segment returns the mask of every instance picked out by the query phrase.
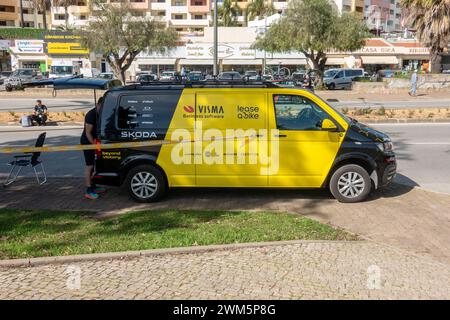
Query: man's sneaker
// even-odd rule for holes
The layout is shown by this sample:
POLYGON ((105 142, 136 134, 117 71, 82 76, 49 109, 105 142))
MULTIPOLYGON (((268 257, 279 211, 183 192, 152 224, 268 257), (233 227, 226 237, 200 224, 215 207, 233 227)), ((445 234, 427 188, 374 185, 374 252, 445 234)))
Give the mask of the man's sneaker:
POLYGON ((92 191, 86 191, 85 195, 83 196, 86 198, 91 200, 95 200, 99 198, 99 196, 96 192, 92 191))
POLYGON ((94 189, 95 193, 100 194, 106 192, 106 189, 103 187, 95 186, 94 189))

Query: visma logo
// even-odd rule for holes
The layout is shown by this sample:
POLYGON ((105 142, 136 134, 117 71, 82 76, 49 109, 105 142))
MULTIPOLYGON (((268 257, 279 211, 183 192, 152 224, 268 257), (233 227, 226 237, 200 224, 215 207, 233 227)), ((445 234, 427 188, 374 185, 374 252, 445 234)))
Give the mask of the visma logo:
POLYGON ((185 112, 189 113, 193 113, 195 111, 193 107, 191 106, 185 106, 183 107, 185 112))
POLYGON ((207 113, 212 114, 223 114, 224 112, 224 110, 222 106, 215 106, 203 105, 199 105, 198 108, 199 113, 203 114, 207 113))

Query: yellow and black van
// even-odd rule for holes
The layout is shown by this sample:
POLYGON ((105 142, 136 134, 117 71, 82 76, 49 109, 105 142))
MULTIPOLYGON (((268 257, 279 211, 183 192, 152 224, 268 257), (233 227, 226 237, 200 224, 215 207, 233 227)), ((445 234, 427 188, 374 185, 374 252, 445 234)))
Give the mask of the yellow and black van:
POLYGON ((155 140, 162 141, 161 145, 123 149, 98 150, 96 159, 94 181, 99 184, 110 185, 125 185, 134 199, 141 202, 158 201, 170 187, 328 188, 336 199, 342 202, 357 202, 365 199, 371 190, 385 186, 391 182, 396 172, 396 160, 391 141, 388 136, 344 116, 316 95, 306 90, 281 88, 271 83, 235 81, 204 81, 196 83, 155 83, 131 85, 109 89, 105 94, 103 106, 99 118, 98 137, 101 144, 121 142, 155 140))

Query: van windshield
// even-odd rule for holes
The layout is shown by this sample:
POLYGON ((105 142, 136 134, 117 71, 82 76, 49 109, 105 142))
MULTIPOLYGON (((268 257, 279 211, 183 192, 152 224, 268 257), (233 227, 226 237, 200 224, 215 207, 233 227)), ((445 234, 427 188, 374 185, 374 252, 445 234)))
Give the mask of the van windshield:
POLYGON ((324 72, 324 77, 329 78, 331 78, 335 76, 338 72, 338 70, 328 70, 324 72))

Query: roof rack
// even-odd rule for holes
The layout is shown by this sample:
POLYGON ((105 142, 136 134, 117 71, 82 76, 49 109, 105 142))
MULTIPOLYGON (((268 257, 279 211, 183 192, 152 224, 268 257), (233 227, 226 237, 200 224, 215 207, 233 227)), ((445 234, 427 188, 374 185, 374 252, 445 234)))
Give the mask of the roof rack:
POLYGON ((279 86, 271 82, 266 81, 250 80, 216 80, 212 79, 210 80, 188 81, 189 80, 161 81, 153 81, 143 82, 132 84, 127 85, 122 88, 125 89, 141 89, 156 88, 160 89, 164 88, 169 89, 196 88, 278 88, 279 86))

